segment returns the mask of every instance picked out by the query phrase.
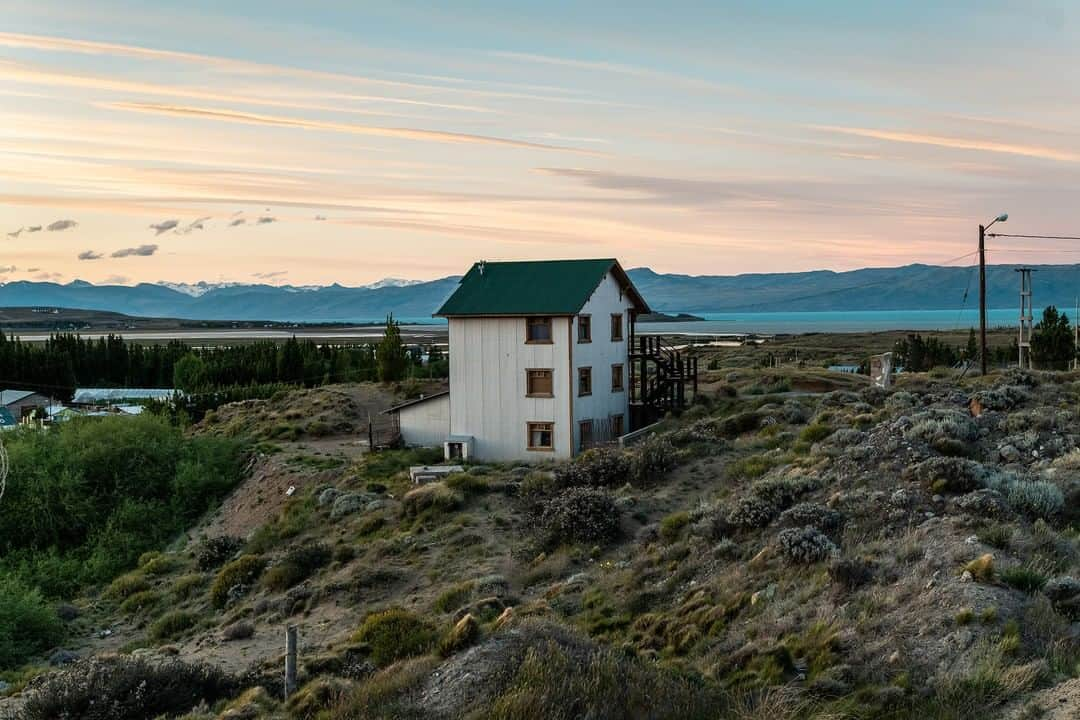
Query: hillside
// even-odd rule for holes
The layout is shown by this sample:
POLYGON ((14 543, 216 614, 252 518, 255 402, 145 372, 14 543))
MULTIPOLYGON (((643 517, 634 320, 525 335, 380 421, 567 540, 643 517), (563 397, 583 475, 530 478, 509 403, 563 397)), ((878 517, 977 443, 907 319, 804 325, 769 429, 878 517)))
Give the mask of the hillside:
MULTIPOLYGON (((205 320, 253 320, 307 322, 347 322, 380 321, 390 312, 401 318, 428 319, 455 287, 460 278, 453 276, 431 281, 400 285, 357 287, 303 287, 256 285, 205 286, 196 294, 158 284, 141 284, 134 286, 98 286, 79 281, 64 285, 45 282, 12 282, 0 286, 0 307, 63 307, 124 313, 130 315, 205 320)), ((629 276, 655 310, 673 312, 760 312, 952 309, 960 308, 968 291, 967 307, 973 307, 977 297, 977 279, 971 267, 942 267, 917 264, 892 268, 870 268, 844 272, 823 271, 723 276, 697 276, 657 273, 647 268, 630 269, 629 276)), ((1080 265, 1035 265, 1034 297, 1037 306, 1051 304, 1071 309, 1076 299, 1080 265)), ((1017 278, 1012 265, 989 266, 987 276, 988 305, 992 308, 1011 308, 1017 306, 1017 278)))
POLYGON ((194 438, 254 433, 262 437, 241 486, 196 527, 101 590, 74 599, 63 648, 79 658, 67 669, 36 664, 4 676, 17 692, 0 706, 21 720, 51 717, 88 697, 126 710, 80 717, 291 718, 896 718, 1075 717, 1080 710, 1080 592, 1077 532, 1080 468, 1075 404, 1078 375, 1009 373, 964 380, 944 372, 908 376, 890 393, 864 387, 862 378, 805 370, 727 369, 723 352, 704 385, 708 398, 631 451, 596 451, 569 465, 531 468, 477 464, 443 482, 413 488, 403 470, 436 458, 424 450, 363 454, 351 433, 335 434, 357 410, 332 388, 223 410, 194 429, 194 438), (286 624, 298 624, 301 640, 301 690, 287 703, 280 702, 283 636, 286 624), (320 437, 271 441, 265 429, 318 402, 320 437), (126 706, 128 680, 155 700, 126 706))

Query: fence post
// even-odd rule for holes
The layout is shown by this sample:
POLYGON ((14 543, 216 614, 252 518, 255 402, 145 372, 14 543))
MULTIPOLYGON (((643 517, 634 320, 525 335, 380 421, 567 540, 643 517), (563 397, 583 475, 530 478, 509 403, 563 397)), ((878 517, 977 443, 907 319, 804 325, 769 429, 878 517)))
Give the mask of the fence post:
POLYGON ((375 447, 373 427, 373 422, 369 413, 368 427, 369 452, 374 453, 375 451, 375 447))
POLYGON ((298 630, 296 625, 288 625, 286 629, 285 681, 284 686, 284 693, 286 700, 297 690, 297 644, 298 630))

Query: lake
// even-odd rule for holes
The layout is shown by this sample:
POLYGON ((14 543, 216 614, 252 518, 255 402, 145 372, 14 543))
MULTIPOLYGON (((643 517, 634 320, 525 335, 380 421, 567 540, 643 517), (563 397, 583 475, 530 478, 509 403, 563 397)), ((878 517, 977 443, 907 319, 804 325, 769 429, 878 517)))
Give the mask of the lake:
MULTIPOLYGON (((705 319, 701 321, 658 323, 638 323, 638 333, 655 334, 697 334, 706 335, 735 333, 788 334, 815 332, 869 332, 893 330, 962 330, 979 325, 978 308, 959 310, 818 311, 798 312, 691 313, 705 319)), ((1018 327, 1018 309, 990 309, 987 314, 989 327, 1018 327)), ((1043 310, 1039 308, 1035 313, 1036 323, 1043 310)))

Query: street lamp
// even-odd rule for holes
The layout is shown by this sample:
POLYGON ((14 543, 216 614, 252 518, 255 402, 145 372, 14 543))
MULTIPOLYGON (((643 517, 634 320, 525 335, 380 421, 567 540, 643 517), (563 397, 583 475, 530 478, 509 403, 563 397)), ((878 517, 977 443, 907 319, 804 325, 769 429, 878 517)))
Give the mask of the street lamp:
POLYGON ((979 225, 979 243, 978 247, 980 275, 980 346, 981 372, 984 377, 987 373, 987 350, 986 327, 986 285, 985 262, 985 239, 986 231, 996 223, 1008 221, 1008 213, 1002 213, 986 226, 979 225))

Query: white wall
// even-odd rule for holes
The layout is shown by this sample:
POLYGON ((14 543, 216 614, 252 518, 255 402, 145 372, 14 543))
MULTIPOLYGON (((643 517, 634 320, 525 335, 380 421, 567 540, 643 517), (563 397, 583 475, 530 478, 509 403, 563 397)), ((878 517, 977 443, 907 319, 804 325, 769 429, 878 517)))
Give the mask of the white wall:
POLYGON ((575 449, 580 451, 579 444, 578 422, 586 420, 604 420, 613 415, 623 414, 624 433, 629 430, 629 314, 633 305, 629 298, 622 293, 614 276, 609 273, 582 309, 581 314, 591 315, 591 343, 577 343, 577 319, 575 318, 572 355, 574 384, 573 425, 575 449), (592 366, 592 395, 579 397, 577 393, 577 368, 592 366), (623 392, 611 392, 611 364, 623 364, 623 392), (617 342, 611 342, 610 316, 616 313, 622 313, 623 339, 617 342))
POLYGON ((525 318, 449 318, 450 374, 450 435, 473 436, 475 458, 487 461, 513 460, 526 462, 569 457, 574 453, 571 444, 576 434, 571 427, 571 371, 568 354, 571 326, 568 318, 552 318, 552 344, 526 344, 525 339, 525 318), (554 422, 554 451, 531 451, 527 449, 526 422, 554 422), (526 369, 549 369, 553 370, 553 398, 526 398, 526 369))
POLYGON ((430 447, 441 447, 449 435, 449 417, 450 399, 448 394, 401 408, 398 412, 402 440, 407 446, 430 447))

